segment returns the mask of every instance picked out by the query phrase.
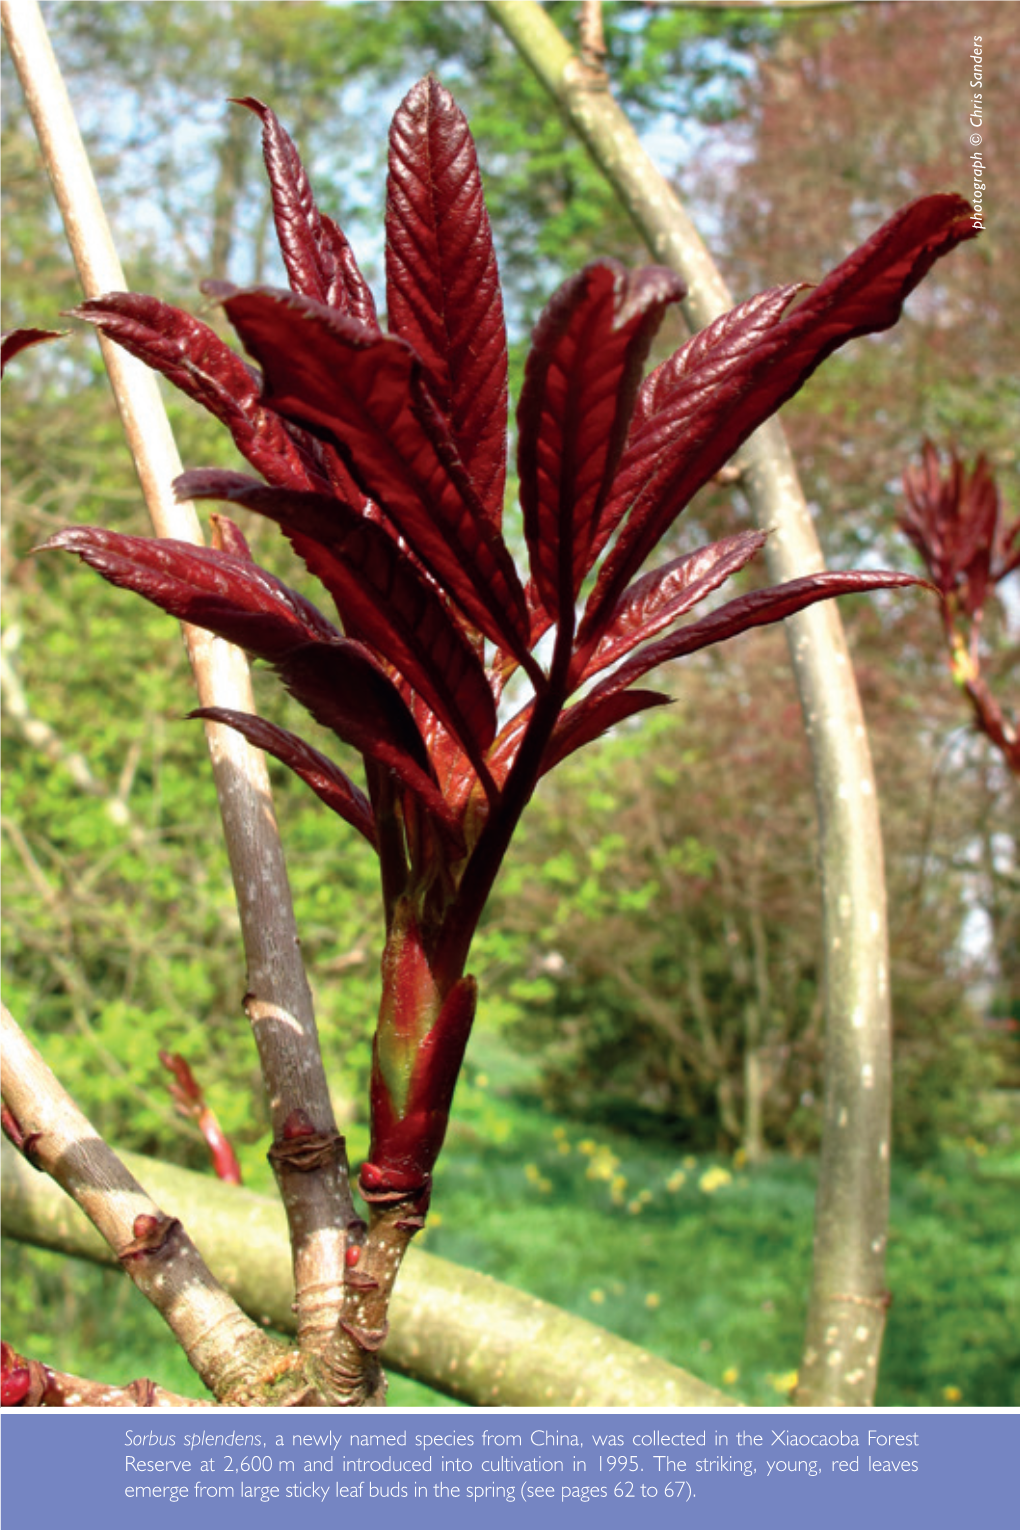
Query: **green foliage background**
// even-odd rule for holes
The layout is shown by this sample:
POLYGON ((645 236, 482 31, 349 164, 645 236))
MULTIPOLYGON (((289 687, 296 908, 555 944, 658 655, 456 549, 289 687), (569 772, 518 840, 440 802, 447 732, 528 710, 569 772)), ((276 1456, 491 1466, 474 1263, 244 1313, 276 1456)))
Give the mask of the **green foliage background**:
MULTIPOLYGON (((676 706, 564 766, 537 797, 474 949, 484 1002, 439 1186, 428 1245, 582 1312, 758 1403, 796 1363, 810 1240, 811 1163, 818 1132, 821 1010, 811 794, 780 635, 762 634, 668 677, 676 706), (768 1076, 759 1143, 748 1138, 747 1057, 753 1047, 768 1076), (582 1141, 601 1143, 619 1169, 590 1180, 582 1141), (751 1175, 738 1166, 750 1146, 773 1155, 751 1175), (713 1193, 697 1188, 711 1166, 732 1176, 713 1193)), ((4 388, 4 657, 44 744, 9 699, 4 716, 4 997, 69 1088, 112 1142, 202 1168, 203 1143, 173 1112, 157 1050, 184 1052, 241 1155, 249 1184, 267 1186, 265 1112, 253 1047, 240 1015, 243 962, 213 795, 179 636, 170 622, 59 558, 29 556, 50 531, 77 519, 144 534, 147 526, 91 337, 76 335, 21 358, 4 388)), ((415 77, 434 66, 468 110, 478 141, 511 315, 515 378, 537 308, 565 273, 599 252, 644 259, 605 185, 478 5, 90 4, 46 7, 134 285, 194 307, 196 282, 208 275, 277 280, 254 128, 224 97, 255 92, 272 103, 300 143, 324 206, 346 224, 380 290, 381 173, 386 116, 415 77)), ((942 678, 935 616, 912 598, 846 605, 882 783, 892 910, 897 1031, 896 1140, 900 1157, 891 1281, 896 1293, 879 1401, 897 1403, 1016 1402, 1019 1251, 1008 1208, 1017 1170, 1009 1105, 1020 1082, 1015 797, 942 678), (960 931, 976 918, 988 935, 976 965, 960 931)), ((693 197, 740 292, 825 268, 910 193, 964 183, 944 165, 943 76, 932 69, 921 101, 882 91, 853 70, 941 40, 938 6, 853 7, 819 17, 607 4, 611 67, 623 99, 693 197), (893 109, 936 125, 915 139, 906 189, 855 117, 822 156, 789 126, 810 113, 853 112, 873 87, 872 124, 893 109), (819 215, 833 186, 845 221, 819 215)), ((897 332, 832 359, 787 414, 832 561, 912 564, 892 530, 898 475, 925 429, 989 453, 1015 508, 1015 279, 1006 256, 1018 209, 1005 202, 987 239, 948 262, 936 303, 916 305, 897 332)), ((378 891, 369 849, 274 766, 277 804, 337 1111, 359 1145, 380 948, 378 891)), ((157 1326, 110 1276, 4 1246, 4 1331, 23 1347, 117 1380, 140 1369, 185 1388, 157 1326)), ((4 58, 4 324, 52 324, 78 293, 32 138, 4 58)), ((676 552, 741 524, 741 493, 715 487, 698 499, 677 531, 676 552)), ((186 465, 233 465, 232 452, 206 418, 172 396, 168 401, 186 465)), ((259 560, 312 596, 271 528, 246 525, 259 560)), ((306 720, 257 675, 260 702, 275 719, 308 734, 306 720)), ((1016 644, 1002 613, 993 613, 987 640, 1003 671, 1016 644)), ((963 6, 986 28, 997 26, 992 6, 963 6)), ((555 19, 572 28, 574 6, 553 4, 555 19)))

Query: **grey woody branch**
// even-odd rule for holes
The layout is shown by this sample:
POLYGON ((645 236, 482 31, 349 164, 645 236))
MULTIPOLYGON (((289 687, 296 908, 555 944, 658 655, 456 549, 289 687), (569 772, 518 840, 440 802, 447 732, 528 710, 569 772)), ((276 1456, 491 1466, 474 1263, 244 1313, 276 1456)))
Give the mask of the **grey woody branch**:
POLYGON ((252 1322, 213 1276, 178 1218, 166 1214, 151 1198, 74 1103, 4 1006, 0 1006, 0 1051, 3 1073, 3 1100, 10 1118, 6 1123, 28 1161, 52 1177, 89 1218, 132 1281, 162 1315, 205 1384, 220 1399, 232 1399, 248 1375, 262 1373, 281 1357, 281 1346, 252 1322))

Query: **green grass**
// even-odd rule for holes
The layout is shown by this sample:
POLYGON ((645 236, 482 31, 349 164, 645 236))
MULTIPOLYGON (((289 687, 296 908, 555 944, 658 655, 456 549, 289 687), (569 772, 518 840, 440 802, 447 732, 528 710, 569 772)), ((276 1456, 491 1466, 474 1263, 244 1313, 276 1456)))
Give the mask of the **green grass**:
MULTIPOLYGON (((779 1156, 753 1174, 719 1157, 691 1157, 549 1116, 536 1107, 493 1091, 478 1070, 461 1089, 422 1247, 505 1280, 600 1324, 722 1387, 749 1405, 782 1404, 797 1365, 810 1270, 814 1165, 779 1156)), ((877 1400, 880 1405, 1020 1406, 1020 1233, 1016 1214, 1020 1153, 1006 1148, 985 1154, 974 1144, 922 1169, 895 1169, 888 1276, 893 1296, 877 1400)), ((4 1333, 18 1348, 109 1381, 147 1374, 180 1391, 195 1391, 194 1378, 166 1338, 159 1320, 118 1276, 51 1255, 5 1250, 4 1333)), ((394 1377, 390 1401, 404 1407, 448 1402, 417 1383, 394 1377)))

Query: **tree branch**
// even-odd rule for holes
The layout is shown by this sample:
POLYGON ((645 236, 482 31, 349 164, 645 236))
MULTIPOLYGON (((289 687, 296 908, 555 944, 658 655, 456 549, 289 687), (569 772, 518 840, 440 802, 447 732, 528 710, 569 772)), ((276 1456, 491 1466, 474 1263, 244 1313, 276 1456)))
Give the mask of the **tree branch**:
MULTIPOLYGON (((332 1330, 342 1308, 345 1229, 355 1218, 342 1142, 338 1136, 320 1051, 312 1000, 301 956, 286 867, 279 839, 264 756, 232 728, 205 725, 223 828, 238 904, 247 965, 245 1009, 253 1029, 270 1106, 274 1142, 283 1142, 287 1125, 298 1111, 338 1149, 301 1174, 282 1174, 281 1185, 290 1224, 299 1311, 310 1334, 332 1330)), ((65 87, 36 0, 2 0, 3 26, 36 129, 86 298, 127 286, 65 87)), ((101 336, 100 345, 156 535, 201 543, 202 535, 194 504, 175 502, 171 485, 182 469, 154 373, 101 336)), ((254 713, 248 664, 242 653, 201 629, 183 628, 201 705, 254 713)))
MULTIPOLYGON (((891 1091, 891 1026, 885 881, 875 781, 862 708, 836 603, 824 602, 786 621, 785 626, 812 758, 820 835, 827 1019, 825 1112, 817 1199, 813 1283, 796 1402, 814 1405, 867 1405, 873 1400, 886 1304, 884 1264, 888 1222, 891 1091)), ((612 185, 656 259, 674 268, 689 285, 684 312, 693 329, 699 330, 734 305, 723 279, 676 194, 647 154, 629 120, 603 84, 592 85, 590 74, 537 0, 486 0, 488 9, 551 95, 612 185)), ((824 560, 782 428, 773 419, 742 446, 743 484, 757 525, 771 531, 765 550, 770 576, 777 583, 824 569, 824 560)))
POLYGON ((164 1214, 71 1100, 4 1006, 0 1005, 4 1103, 11 1113, 24 1156, 55 1180, 92 1222, 119 1263, 168 1324, 203 1381, 221 1400, 237 1391, 250 1370, 261 1371, 279 1357, 279 1345, 264 1334, 214 1278, 178 1218, 164 1214))
MULTIPOLYGON (((735 1400, 686 1372, 580 1318, 497 1281, 411 1247, 392 1303, 390 1333, 381 1353, 385 1365, 479 1407, 733 1407, 735 1400)), ((156 1192, 169 1211, 187 1222, 213 1271, 253 1318, 282 1332, 294 1332, 291 1275, 286 1254, 283 1212, 273 1200, 213 1178, 127 1153, 123 1161, 156 1192)), ((106 1264, 115 1262, 104 1242, 55 1184, 34 1172, 7 1142, 0 1144, 3 1226, 17 1240, 106 1264)))

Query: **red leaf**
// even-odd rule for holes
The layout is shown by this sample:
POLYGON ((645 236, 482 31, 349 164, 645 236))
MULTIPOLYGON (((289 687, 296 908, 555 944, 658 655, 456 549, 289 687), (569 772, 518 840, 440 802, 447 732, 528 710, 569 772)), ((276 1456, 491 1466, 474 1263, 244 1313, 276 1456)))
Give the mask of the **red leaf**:
POLYGON ((296 735, 257 716, 219 707, 199 708, 187 715, 227 725, 240 733, 253 745, 272 755, 302 779, 328 807, 361 833, 375 849, 376 837, 373 811, 368 798, 335 763, 296 735))
POLYGON ((669 703, 671 698, 656 692, 642 690, 606 694, 596 697, 594 692, 565 711, 558 721, 542 762, 541 773, 545 774, 572 753, 596 739, 621 721, 644 710, 669 703))
POLYGON ((622 450, 643 362, 666 307, 684 295, 677 276, 663 268, 647 267, 630 274, 615 261, 590 264, 558 290, 537 322, 518 409, 520 493, 533 576, 547 612, 558 619, 570 610, 590 563, 589 553, 600 513, 622 450))
POLYGON ((229 1139, 223 1131, 213 1110, 205 1102, 203 1091, 198 1084, 186 1059, 180 1054, 171 1054, 162 1050, 158 1053, 161 1064, 173 1075, 176 1082, 170 1085, 170 1092, 181 1114, 194 1119, 207 1144, 216 1176, 225 1182, 240 1185, 242 1181, 240 1166, 229 1139))
POLYGON ((363 754, 382 763, 420 799, 456 852, 463 848, 460 826, 430 777, 427 752, 407 705, 365 647, 342 637, 312 604, 257 566, 224 552, 170 540, 130 537, 89 527, 74 527, 56 534, 42 547, 74 551, 112 583, 133 590, 180 619, 208 629, 273 664, 289 691, 317 720, 363 754))
POLYGON ((716 644, 757 626, 773 624, 819 601, 843 594, 868 592, 880 589, 916 586, 933 589, 927 582, 907 574, 887 571, 868 572, 854 571, 814 574, 746 595, 728 602, 710 614, 657 642, 640 649, 610 676, 594 687, 579 707, 616 694, 661 664, 716 644))
POLYGON ((276 522, 291 537, 300 556, 333 595, 344 622, 353 621, 354 629, 407 679, 479 763, 496 732, 496 713, 491 690, 475 651, 434 590, 380 525, 358 514, 336 499, 265 487, 237 474, 209 470, 186 474, 177 482, 180 493, 199 499, 216 498, 240 504, 276 522))
POLYGON ((677 558, 640 578, 624 593, 610 626, 593 656, 587 659, 583 649, 576 652, 572 676, 573 683, 578 683, 621 659, 637 645, 676 621, 748 563, 765 544, 767 534, 757 531, 744 531, 677 558))
POLYGON ((36 328, 20 328, 5 332, 0 339, 0 376, 2 376, 8 363, 23 350, 31 346, 62 337, 66 331, 52 331, 36 328))
POLYGON ((522 587, 504 542, 483 512, 444 423, 426 388, 417 356, 402 340, 381 335, 298 296, 258 290, 235 293, 224 306, 245 344, 264 368, 268 400, 279 412, 336 442, 348 469, 366 495, 380 505, 428 569, 481 632, 523 660, 527 659, 528 620, 522 587))
POLYGON ((227 426, 240 453, 271 483, 303 489, 325 488, 321 471, 310 451, 298 442, 284 421, 261 402, 261 378, 208 325, 155 298, 133 293, 111 293, 79 305, 71 314, 88 322, 168 380, 227 426))
POLYGON ((271 189, 277 235, 292 289, 371 326, 378 325, 375 304, 370 290, 361 273, 345 234, 332 220, 320 213, 295 145, 272 110, 254 97, 232 98, 259 116, 263 126, 263 153, 271 189))
MULTIPOLYGON (((953 452, 945 477, 941 472, 938 452, 930 441, 924 442, 922 467, 909 467, 902 480, 908 506, 898 520, 901 527, 920 552, 935 584, 944 596, 955 596, 970 617, 974 617, 985 604, 989 582, 998 582, 1011 567, 1006 538, 999 532, 999 491, 985 459, 980 456, 968 475, 960 458, 953 452)), ((1020 521, 1012 534, 1020 532, 1020 521)))
POLYGON ((463 837, 458 818, 443 798, 431 776, 427 752, 414 720, 395 687, 360 644, 343 639, 333 644, 306 645, 275 665, 289 691, 320 723, 363 754, 390 769, 404 787, 414 794, 436 823, 449 849, 458 855, 463 853, 463 837))
POLYGON ((743 342, 743 325, 715 343, 666 404, 634 435, 623 457, 606 520, 610 521, 628 506, 632 507, 591 595, 580 632, 582 641, 595 640, 603 634, 622 591, 694 493, 723 465, 747 436, 794 394, 825 357, 854 336, 886 328, 897 320, 902 303, 938 257, 974 235, 969 204, 955 195, 935 195, 907 204, 820 284, 790 315, 762 331, 749 350, 743 342))
POLYGON ((764 290, 718 318, 694 335, 669 358, 652 371, 639 389, 631 426, 631 436, 635 435, 651 417, 666 405, 692 372, 702 368, 717 345, 726 361, 751 348, 781 317, 792 300, 807 284, 795 283, 764 290))
POLYGON ((133 590, 178 619, 210 630, 265 660, 277 662, 301 645, 342 643, 341 634, 309 601, 245 558, 226 552, 174 540, 128 536, 94 527, 78 526, 60 531, 43 544, 40 550, 60 549, 75 552, 113 585, 133 590))
POLYGON ((506 335, 498 272, 474 145, 466 119, 447 91, 431 75, 414 86, 398 109, 391 124, 386 219, 387 310, 390 329, 412 346, 424 363, 427 378, 488 517, 497 526, 501 524, 506 465, 507 399, 506 335))

